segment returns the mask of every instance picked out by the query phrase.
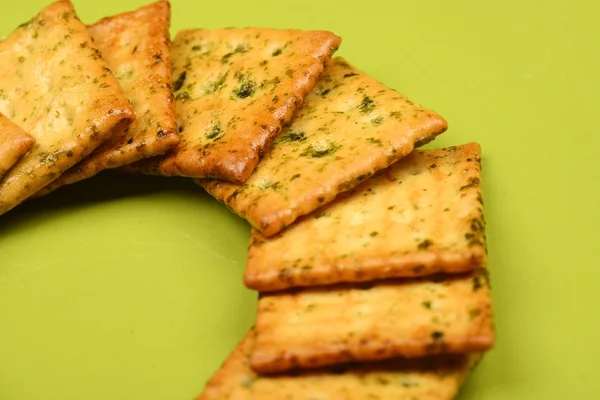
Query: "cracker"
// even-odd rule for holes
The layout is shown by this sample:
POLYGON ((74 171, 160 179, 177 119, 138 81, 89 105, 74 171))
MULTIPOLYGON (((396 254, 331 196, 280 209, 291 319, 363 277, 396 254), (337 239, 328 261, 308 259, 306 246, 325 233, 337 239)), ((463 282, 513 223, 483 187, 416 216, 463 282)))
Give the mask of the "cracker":
POLYGON ((243 400, 266 399, 307 400, 313 399, 328 400, 382 399, 418 400, 449 400, 455 398, 464 382, 480 358, 481 354, 442 356, 411 360, 397 359, 379 363, 346 365, 290 375, 260 376, 249 367, 249 359, 254 340, 254 331, 251 330, 210 380, 198 400, 243 400))
POLYGON ((7 171, 16 163, 29 151, 35 146, 35 139, 9 120, 4 115, 0 113, 0 183, 7 171))
POLYGON ((179 135, 175 121, 174 106, 171 84, 171 63, 169 34, 170 20, 170 5, 168 1, 159 1, 134 11, 102 19, 88 28, 98 48, 122 87, 125 94, 129 99, 138 118, 128 128, 117 133, 88 157, 67 171, 43 191, 49 192, 61 186, 87 179, 106 169, 115 168, 135 162, 141 159, 161 155, 175 148, 179 142, 179 135))
POLYGON ((15 30, 12 34, 0 43, 0 63, 3 67, 0 71, 0 111, 34 137, 37 143, 36 147, 9 171, 0 185, 0 215, 9 210, 50 183, 90 153, 115 132, 129 124, 135 116, 117 81, 94 45, 92 38, 78 18, 70 1, 63 0, 55 2, 43 10, 35 17, 15 30))
POLYGON ((216 181, 199 181, 206 190, 268 237, 277 233, 300 217, 331 201, 341 192, 349 190, 379 170, 387 167, 412 151, 414 147, 425 143, 447 129, 447 122, 434 112, 423 108, 397 92, 385 86, 340 58, 336 58, 327 67, 316 87, 307 97, 290 124, 274 142, 272 149, 261 162, 252 176, 243 186, 216 181))
POLYGON ((424 276, 442 272, 449 273, 467 272, 486 264, 486 253, 481 182, 480 147, 476 142, 444 149, 416 151, 339 198, 332 203, 305 217, 278 235, 267 238, 254 230, 251 242, 244 279, 247 286, 260 291, 274 291, 299 286, 310 286, 391 278, 424 276))
POLYGON ((251 365, 257 371, 263 373, 281 372, 296 368, 312 368, 348 362, 385 360, 396 357, 420 357, 441 354, 453 354, 485 351, 493 345, 494 339, 490 292, 485 268, 474 272, 441 280, 388 281, 358 285, 330 286, 301 291, 263 295, 259 300, 256 324, 257 336, 251 358, 251 365))
POLYGON ((271 141, 290 118, 307 93, 311 90, 333 52, 337 49, 341 39, 330 32, 263 29, 223 29, 219 30, 191 30, 180 32, 173 42, 173 72, 177 119, 182 138, 180 145, 172 154, 157 160, 144 161, 129 169, 151 174, 176 175, 199 178, 209 177, 238 182, 247 180, 271 141))

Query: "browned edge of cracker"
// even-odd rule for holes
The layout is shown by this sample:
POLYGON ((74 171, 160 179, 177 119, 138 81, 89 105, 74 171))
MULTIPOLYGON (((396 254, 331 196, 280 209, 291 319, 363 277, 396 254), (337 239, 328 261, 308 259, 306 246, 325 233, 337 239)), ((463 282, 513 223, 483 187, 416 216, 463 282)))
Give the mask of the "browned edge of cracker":
POLYGON ((34 138, 18 126, 10 121, 7 117, 0 113, 0 136, 5 136, 0 141, 0 181, 1 183, 5 175, 10 169, 15 164, 33 148, 36 142, 34 138))

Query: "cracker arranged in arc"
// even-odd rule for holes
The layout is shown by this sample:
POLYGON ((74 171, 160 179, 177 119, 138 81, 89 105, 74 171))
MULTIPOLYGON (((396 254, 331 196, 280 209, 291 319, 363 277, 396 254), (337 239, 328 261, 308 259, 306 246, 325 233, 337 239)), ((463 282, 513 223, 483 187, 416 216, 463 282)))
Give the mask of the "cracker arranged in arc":
POLYGON ((312 368, 348 362, 382 360, 397 357, 420 357, 441 354, 453 354, 485 351, 493 346, 494 338, 490 292, 486 269, 480 269, 468 274, 451 277, 444 280, 384 281, 367 285, 330 286, 307 290, 263 295, 259 301, 256 325, 257 336, 251 358, 251 366, 257 371, 263 373, 283 372, 296 368, 312 368))
POLYGON ((63 0, 52 3, 31 20, 21 26, 0 43, 0 63, 3 67, 0 71, 0 111, 36 139, 37 145, 7 173, 0 185, 0 214, 6 212, 50 183, 90 153, 116 131, 128 125, 135 117, 134 113, 115 78, 106 64, 86 28, 78 18, 70 1, 63 0))
POLYGON ((249 359, 254 340, 254 331, 250 330, 218 371, 212 377, 198 400, 246 400, 271 399, 304 400, 314 399, 325 400, 387 399, 449 400, 455 398, 461 387, 480 358, 481 354, 441 356, 409 360, 399 359, 370 364, 345 365, 290 375, 260 376, 250 368, 249 359))
POLYGON ((168 1, 159 1, 134 11, 102 19, 87 29, 129 99, 136 114, 136 120, 128 127, 118 132, 89 156, 67 171, 43 191, 49 192, 65 184, 69 184, 92 177, 104 169, 115 168, 135 162, 141 159, 161 155, 175 148, 179 142, 179 135, 175 121, 173 96, 171 85, 171 64, 169 30, 170 24, 170 5, 168 1))
POLYGON ((447 128, 447 122, 434 112, 424 108, 353 67, 340 57, 331 61, 313 91, 308 95, 291 122, 274 142, 271 150, 258 165, 256 171, 244 185, 215 181, 198 181, 206 190, 268 237, 275 234, 302 216, 333 200, 339 193, 349 190, 381 169, 385 168, 409 153, 416 147, 431 140, 447 128))
POLYGON ((35 146, 35 139, 13 123, 0 112, 0 183, 8 170, 35 146))
POLYGON ((332 203, 303 218, 278 235, 268 238, 254 230, 251 242, 244 279, 247 286, 263 292, 282 290, 290 287, 323 285, 344 282, 355 282, 400 277, 415 277, 443 273, 460 273, 476 269, 486 263, 485 227, 481 189, 480 146, 474 143, 442 149, 416 151, 357 187, 341 196, 332 203))
POLYGON ((315 84, 326 63, 337 48, 341 39, 330 32, 263 29, 231 29, 218 30, 191 30, 180 32, 173 42, 173 73, 177 120, 182 137, 181 143, 174 152, 157 160, 143 161, 127 170, 171 176, 175 175, 199 178, 216 178, 236 182, 244 182, 250 175, 272 140, 289 120, 297 107, 315 84))

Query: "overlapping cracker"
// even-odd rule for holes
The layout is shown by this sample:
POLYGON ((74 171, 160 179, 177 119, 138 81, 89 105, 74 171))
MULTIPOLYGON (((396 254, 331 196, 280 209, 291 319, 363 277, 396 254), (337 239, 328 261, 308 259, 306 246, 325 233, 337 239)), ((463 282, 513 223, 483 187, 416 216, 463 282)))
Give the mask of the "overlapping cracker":
POLYGON ((336 58, 329 64, 315 88, 307 97, 290 124, 275 141, 271 150, 260 163, 255 172, 244 185, 215 181, 198 181, 206 190, 267 236, 274 235, 303 215, 307 214, 331 201, 341 192, 349 190, 381 169, 385 168, 411 152, 414 148, 431 140, 447 128, 447 122, 434 112, 424 108, 353 67, 341 58, 336 58))
POLYGON ((182 138, 180 145, 173 153, 159 159, 143 161, 126 170, 171 176, 175 175, 199 178, 211 177, 236 182, 244 182, 250 175, 271 141, 290 118, 307 93, 313 88, 326 63, 337 48, 341 39, 330 32, 263 29, 231 29, 217 30, 191 30, 180 32, 173 42, 173 72, 177 119, 182 138))
POLYGON ((171 83, 171 62, 169 32, 170 22, 170 5, 168 1, 159 1, 133 11, 102 19, 88 28, 98 48, 119 82, 131 103, 137 118, 128 128, 116 133, 111 139, 98 148, 95 152, 67 171, 43 191, 49 192, 63 185, 73 183, 92 177, 104 169, 115 168, 132 163, 141 159, 161 155, 176 147, 179 142, 179 135, 175 121, 174 106, 171 83))
POLYGON ((4 115, 0 113, 0 183, 6 173, 6 172, 28 152, 35 146, 35 139, 9 120, 4 115))
POLYGON ((304 400, 314 399, 323 400, 390 399, 449 400, 455 398, 464 382, 480 357, 480 354, 466 355, 441 356, 410 360, 398 359, 378 363, 337 366, 330 368, 291 375, 261 376, 255 373, 249 366, 249 359, 254 340, 254 331, 251 330, 244 338, 208 383, 198 400, 238 400, 271 399, 304 400))
POLYGON ((49 5, 35 17, 20 27, 0 43, 0 111, 36 139, 37 145, 7 173, 0 185, 0 215, 6 212, 50 183, 90 153, 115 132, 129 125, 135 116, 117 81, 102 58, 85 26, 81 23, 69 1, 63 0, 49 5))
POLYGON ((330 286, 286 293, 265 294, 260 298, 256 323, 257 337, 252 351, 251 364, 256 371, 263 373, 283 372, 296 368, 312 368, 348 362, 385 360, 396 357, 420 357, 441 354, 454 354, 485 351, 493 345, 494 338, 490 292, 485 268, 468 274, 449 277, 445 280, 384 281, 367 285, 330 286))
POLYGON ((355 282, 398 277, 424 276, 442 272, 457 273, 469 271, 486 264, 486 252, 481 181, 480 146, 474 143, 449 148, 422 151, 418 150, 318 211, 304 218, 278 235, 268 238, 254 231, 251 242, 244 279, 247 286, 260 291, 274 291, 299 286, 311 286, 345 282, 355 282))

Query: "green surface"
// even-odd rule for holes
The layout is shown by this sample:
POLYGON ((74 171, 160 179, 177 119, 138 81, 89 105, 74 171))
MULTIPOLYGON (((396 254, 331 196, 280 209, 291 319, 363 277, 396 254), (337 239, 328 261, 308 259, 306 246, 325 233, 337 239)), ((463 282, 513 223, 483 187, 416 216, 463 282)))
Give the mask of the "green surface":
MULTIPOLYGON (((600 391, 598 368, 600 315, 597 282, 600 276, 597 252, 600 171, 595 154, 600 143, 595 121, 600 90, 599 2, 555 1, 538 2, 420 1, 276 1, 248 2, 173 0, 173 32, 186 27, 262 26, 330 29, 345 38, 339 54, 382 81, 444 115, 451 128, 431 145, 443 146, 477 140, 483 146, 484 190, 498 342, 470 380, 460 399, 593 399, 600 391)), ((121 176, 106 174, 26 205, 0 218, 0 400, 69 399, 192 399, 253 321, 256 295, 244 288, 241 281, 249 227, 187 180, 121 176)), ((0 1, 0 36, 36 13, 46 1, 0 1)), ((140 0, 87 1, 74 2, 84 23, 143 4, 140 0)))

